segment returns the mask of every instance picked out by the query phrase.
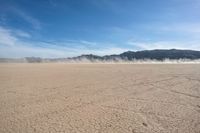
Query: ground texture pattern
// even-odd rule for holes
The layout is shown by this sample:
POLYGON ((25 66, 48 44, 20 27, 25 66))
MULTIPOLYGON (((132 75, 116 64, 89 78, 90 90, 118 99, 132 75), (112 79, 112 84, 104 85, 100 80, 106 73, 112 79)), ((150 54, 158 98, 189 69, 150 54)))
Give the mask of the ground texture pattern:
POLYGON ((159 64, 154 65, 150 64, 68 64, 25 64, 9 64, 0 64, 0 133, 30 133, 34 132, 39 133, 119 133, 200 133, 200 65, 179 64, 173 65, 168 64, 163 65, 159 64))

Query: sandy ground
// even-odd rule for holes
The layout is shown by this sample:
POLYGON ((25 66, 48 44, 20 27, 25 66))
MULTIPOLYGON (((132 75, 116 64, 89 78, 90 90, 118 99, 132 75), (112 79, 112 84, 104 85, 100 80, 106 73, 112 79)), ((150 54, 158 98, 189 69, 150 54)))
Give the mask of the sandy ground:
POLYGON ((36 132, 40 133, 53 132, 79 133, 77 132, 96 133, 106 132, 113 133, 189 133, 200 133, 200 65, 195 64, 191 65, 187 64, 166 65, 160 64, 155 65, 141 64, 137 65, 125 64, 0 64, 0 133, 29 133, 36 132))

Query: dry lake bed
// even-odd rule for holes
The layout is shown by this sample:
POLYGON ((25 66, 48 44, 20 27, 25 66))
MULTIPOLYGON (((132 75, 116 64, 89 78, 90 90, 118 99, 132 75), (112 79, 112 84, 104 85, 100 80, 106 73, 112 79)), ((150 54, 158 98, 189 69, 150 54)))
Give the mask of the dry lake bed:
POLYGON ((200 64, 75 64, 53 63, 30 64, 26 63, 17 64, 11 63, 6 64, 0 64, 0 133, 30 133, 34 132, 39 133, 126 133, 200 133, 200 64))

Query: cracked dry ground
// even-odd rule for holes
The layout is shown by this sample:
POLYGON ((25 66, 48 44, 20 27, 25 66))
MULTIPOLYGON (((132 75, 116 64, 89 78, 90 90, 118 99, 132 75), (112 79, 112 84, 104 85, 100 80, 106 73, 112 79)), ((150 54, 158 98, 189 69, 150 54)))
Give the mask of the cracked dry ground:
POLYGON ((178 64, 174 65, 160 64, 155 65, 145 64, 138 65, 124 64, 43 64, 0 64, 0 133, 33 133, 31 132, 43 133, 50 132, 55 133, 59 132, 74 133, 80 132, 87 133, 109 132, 118 133, 196 133, 200 133, 200 65, 188 65, 178 64))

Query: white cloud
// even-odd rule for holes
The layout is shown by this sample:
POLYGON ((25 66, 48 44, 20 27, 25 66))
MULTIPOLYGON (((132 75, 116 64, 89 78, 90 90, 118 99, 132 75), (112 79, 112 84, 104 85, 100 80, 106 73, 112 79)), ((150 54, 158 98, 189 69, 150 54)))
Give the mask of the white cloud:
POLYGON ((18 37, 22 37, 29 38, 31 37, 31 35, 21 30, 14 30, 7 28, 1 27, 0 25, 0 45, 7 45, 12 46, 17 44, 21 41, 20 40, 18 37))
POLYGON ((16 44, 18 40, 17 38, 13 36, 11 30, 1 27, 0 28, 0 45, 7 45, 11 46, 16 44))

